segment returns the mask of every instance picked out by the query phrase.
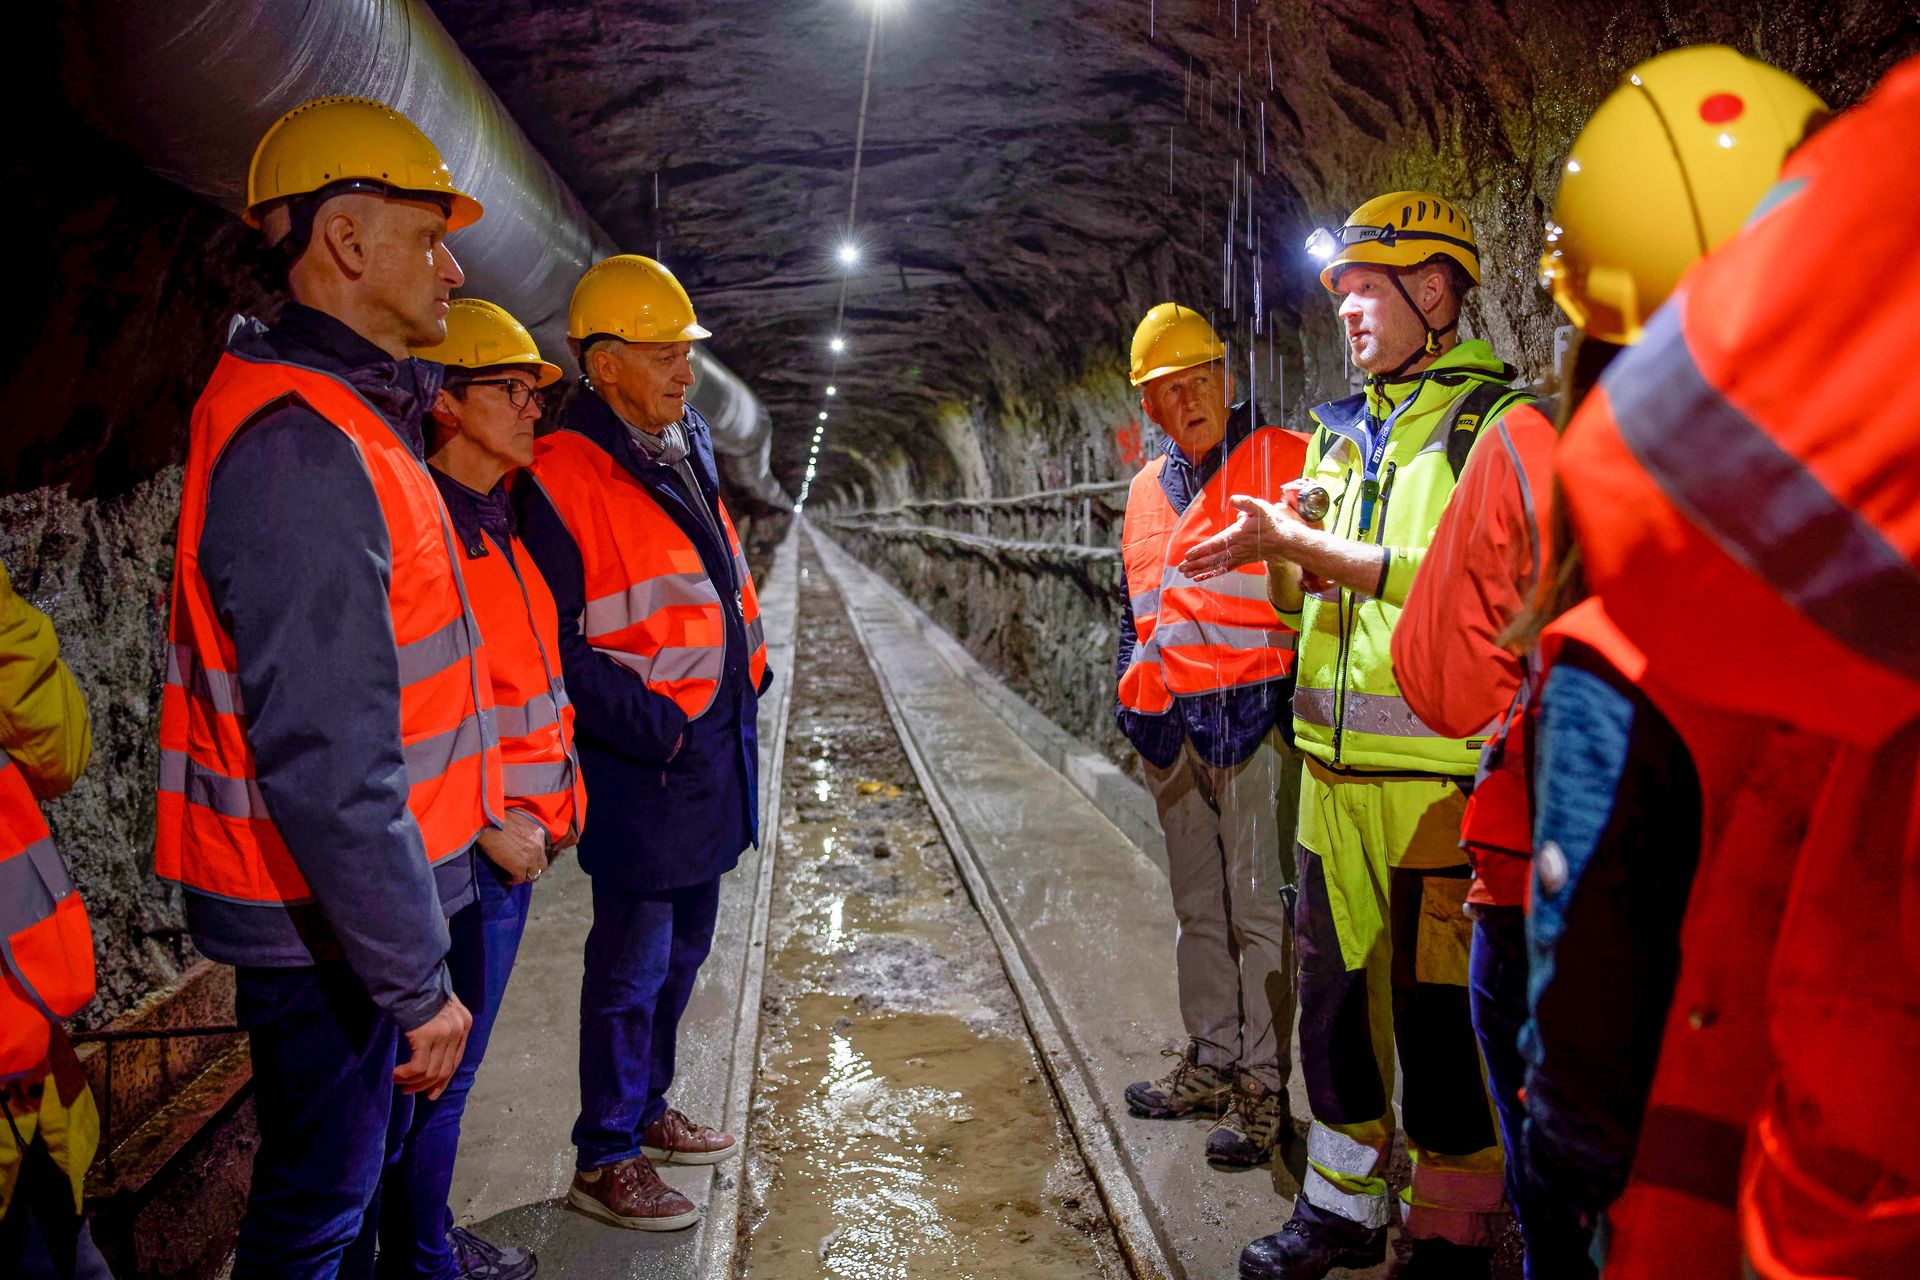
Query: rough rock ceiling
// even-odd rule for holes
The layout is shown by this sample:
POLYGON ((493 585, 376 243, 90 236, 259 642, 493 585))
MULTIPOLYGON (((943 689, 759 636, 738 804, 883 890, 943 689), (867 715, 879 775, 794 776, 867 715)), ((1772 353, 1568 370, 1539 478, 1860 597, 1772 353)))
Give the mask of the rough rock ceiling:
MULTIPOLYGON (((1255 219, 1263 304, 1279 313, 1293 365, 1326 384, 1331 340, 1293 337, 1300 313, 1326 314, 1294 248, 1307 227, 1390 185, 1436 185, 1468 206, 1490 251, 1512 264, 1480 307, 1481 331, 1539 360, 1551 321, 1528 279, 1554 168, 1579 123, 1631 62, 1675 43, 1719 38, 1792 67, 1837 103, 1852 101, 1898 56, 1920 47, 1920 22, 1909 5, 1799 1, 1741 6, 1686 0, 1646 6, 1441 0, 1256 3, 1251 0, 883 0, 857 227, 867 255, 850 292, 834 428, 817 490, 849 478, 850 456, 904 452, 921 492, 951 489, 955 471, 929 426, 944 405, 959 404, 988 430, 1008 397, 1042 399, 1092 370, 1114 368, 1139 312, 1166 295, 1221 307, 1229 205, 1235 225, 1233 309, 1245 332, 1253 289, 1245 222, 1255 219)), ((436 10, 541 148, 620 244, 663 257, 689 286, 720 354, 756 387, 776 417, 775 474, 796 489, 831 362, 826 345, 842 276, 831 256, 843 229, 870 0, 436 0, 436 10)))

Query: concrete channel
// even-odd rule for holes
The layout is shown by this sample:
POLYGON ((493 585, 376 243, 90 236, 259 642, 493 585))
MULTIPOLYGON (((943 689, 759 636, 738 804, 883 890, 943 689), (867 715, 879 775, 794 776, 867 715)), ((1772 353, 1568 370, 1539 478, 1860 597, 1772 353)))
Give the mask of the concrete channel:
MULTIPOLYGON (((667 1237, 612 1230, 564 1209, 577 1093, 577 999, 589 905, 587 879, 568 864, 542 884, 491 1052, 471 1098, 453 1200, 455 1215, 492 1238, 537 1248, 545 1277, 846 1277, 1230 1277, 1240 1246, 1283 1222, 1304 1167, 1299 1140, 1269 1167, 1229 1174, 1204 1164, 1205 1123, 1141 1121, 1120 1100, 1126 1082, 1157 1073, 1181 1034, 1171 961, 1174 924, 1146 793, 1003 687, 895 589, 814 528, 799 522, 767 573, 763 602, 780 695, 762 712, 763 842, 725 882, 721 931, 685 1021, 675 1105, 744 1136, 745 1161, 665 1173, 705 1210, 699 1228, 667 1237)), ((1306 1114, 1296 1069, 1293 1111, 1306 1114)))

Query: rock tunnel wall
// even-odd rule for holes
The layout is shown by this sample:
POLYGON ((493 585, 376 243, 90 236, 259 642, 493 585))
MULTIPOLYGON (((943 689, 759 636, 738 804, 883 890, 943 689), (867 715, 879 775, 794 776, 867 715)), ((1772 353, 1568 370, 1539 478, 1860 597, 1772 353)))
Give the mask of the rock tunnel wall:
MULTIPOLYGON (((1682 43, 1722 42, 1795 72, 1837 109, 1856 102, 1894 64, 1920 50, 1920 19, 1909 6, 1793 2, 1763 6, 1435 3, 1159 4, 1158 62, 1182 89, 1176 163, 1213 166, 1219 194, 1194 206, 1195 234, 1163 244, 1120 269, 1114 290, 1082 327, 1106 345, 1084 348, 1064 379, 1011 366, 992 397, 944 408, 941 420, 970 430, 983 473, 876 502, 911 478, 903 469, 829 492, 819 518, 1040 709, 1132 771, 1139 763, 1112 723, 1114 632, 1122 599, 1117 551, 1125 481, 1160 444, 1124 374, 1131 319, 1167 295, 1210 310, 1234 351, 1232 371, 1261 421, 1303 427, 1308 406, 1348 393, 1351 383, 1332 305, 1297 248, 1313 225, 1334 224, 1365 197, 1399 188, 1430 189, 1456 200, 1470 216, 1482 247, 1485 283, 1468 298, 1462 332, 1488 340, 1524 381, 1550 390, 1560 316, 1535 280, 1544 224, 1569 143, 1593 109, 1635 62, 1682 43), (1259 258, 1237 228, 1252 221, 1259 258)), ((1051 317, 1007 317, 1009 332, 1064 323, 1051 317)), ((1144 4, 1126 36, 1149 41, 1144 4)))

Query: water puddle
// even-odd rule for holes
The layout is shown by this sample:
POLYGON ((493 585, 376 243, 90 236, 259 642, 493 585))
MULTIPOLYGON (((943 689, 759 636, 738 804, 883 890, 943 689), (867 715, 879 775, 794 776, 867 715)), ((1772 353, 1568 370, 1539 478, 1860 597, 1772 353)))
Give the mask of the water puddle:
POLYGON ((809 548, 801 560, 799 657, 784 779, 784 808, 743 1219, 743 1271, 754 1280, 927 1277, 1118 1277, 1125 1274, 1092 1184, 1058 1110, 985 927, 967 897, 890 724, 842 605, 809 548))

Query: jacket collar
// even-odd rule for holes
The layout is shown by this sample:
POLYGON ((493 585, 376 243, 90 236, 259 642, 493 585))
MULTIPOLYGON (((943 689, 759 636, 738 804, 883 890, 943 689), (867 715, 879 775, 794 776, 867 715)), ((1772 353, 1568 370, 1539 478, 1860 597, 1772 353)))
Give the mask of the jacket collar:
POLYGON ((502 548, 509 546, 515 530, 515 520, 507 482, 502 480, 487 494, 478 493, 430 464, 432 477, 441 494, 457 534, 468 558, 477 559, 487 555, 487 537, 502 548))
POLYGON ((413 358, 397 360, 334 317, 298 303, 288 303, 278 322, 270 328, 253 317, 236 316, 229 333, 228 350, 243 358, 284 363, 313 370, 343 380, 372 405, 419 458, 425 458, 423 420, 441 386, 445 366, 413 358))
MULTIPOLYGON (((631 440, 629 427, 591 387, 583 384, 569 401, 564 428, 581 434, 603 449, 636 478, 651 489, 659 488, 674 469, 651 459, 631 440)), ((680 422, 690 442, 688 460, 703 483, 717 492, 718 480, 709 427, 695 409, 688 405, 680 422)))
POLYGON ((1485 340, 1473 339, 1456 345, 1418 373, 1378 383, 1371 379, 1360 393, 1316 406, 1310 414, 1328 432, 1346 438, 1364 453, 1371 442, 1370 416, 1373 422, 1383 421, 1410 395, 1417 395, 1429 384, 1448 388, 1450 401, 1454 390, 1475 382, 1512 382, 1515 369, 1498 358, 1485 340))

